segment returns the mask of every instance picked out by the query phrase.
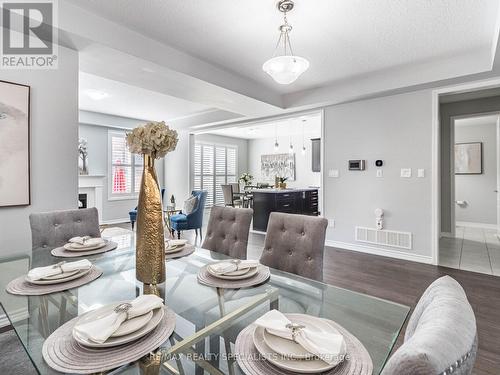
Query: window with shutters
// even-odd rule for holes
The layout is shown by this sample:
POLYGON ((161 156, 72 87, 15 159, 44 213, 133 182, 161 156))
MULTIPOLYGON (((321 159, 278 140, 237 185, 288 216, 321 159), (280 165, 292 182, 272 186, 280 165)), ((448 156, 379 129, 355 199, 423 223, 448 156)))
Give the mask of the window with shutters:
POLYGON ((208 193, 206 203, 207 206, 218 205, 222 205, 224 202, 221 185, 233 182, 237 182, 237 147, 230 145, 213 144, 201 142, 196 142, 194 149, 194 177, 193 181, 195 190, 206 190, 208 193))
POLYGON ((128 151, 126 143, 126 136, 125 132, 110 131, 108 134, 109 166, 108 171, 109 199, 131 199, 137 197, 140 189, 142 175, 143 163, 141 155, 133 154, 128 151))

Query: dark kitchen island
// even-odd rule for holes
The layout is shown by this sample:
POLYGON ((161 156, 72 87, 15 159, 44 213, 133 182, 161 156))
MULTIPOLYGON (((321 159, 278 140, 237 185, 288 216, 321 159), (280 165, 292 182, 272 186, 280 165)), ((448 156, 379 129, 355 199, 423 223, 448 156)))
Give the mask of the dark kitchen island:
POLYGON ((270 213, 273 212, 281 212, 293 214, 298 214, 319 216, 318 201, 318 189, 314 188, 306 188, 304 189, 260 189, 252 190, 253 200, 253 230, 266 232, 270 213))

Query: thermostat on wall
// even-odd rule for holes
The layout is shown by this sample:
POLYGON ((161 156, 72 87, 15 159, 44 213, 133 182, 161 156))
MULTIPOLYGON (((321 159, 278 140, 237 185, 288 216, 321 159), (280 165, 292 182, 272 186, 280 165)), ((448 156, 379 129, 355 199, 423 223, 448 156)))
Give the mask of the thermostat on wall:
POLYGON ((348 165, 348 169, 351 170, 365 170, 365 160, 349 160, 348 165))

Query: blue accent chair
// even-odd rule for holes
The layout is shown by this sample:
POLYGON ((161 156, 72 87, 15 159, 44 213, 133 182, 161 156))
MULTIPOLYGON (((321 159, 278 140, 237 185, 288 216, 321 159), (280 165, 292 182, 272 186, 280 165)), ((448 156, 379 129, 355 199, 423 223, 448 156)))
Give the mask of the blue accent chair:
POLYGON ((195 190, 191 192, 193 196, 198 196, 197 204, 193 212, 187 215, 182 213, 170 216, 170 220, 172 235, 174 235, 177 230, 177 236, 180 240, 180 232, 183 230, 188 230, 195 229, 196 235, 198 235, 198 229, 201 236, 202 235, 201 230, 203 222, 203 215, 206 202, 207 195, 207 191, 195 190))
MULTIPOLYGON (((134 229, 134 225, 137 219, 137 205, 133 210, 129 211, 130 223, 131 221, 132 230, 134 229)), ((163 201, 165 190, 165 188, 162 188, 161 191, 161 197, 163 201)))

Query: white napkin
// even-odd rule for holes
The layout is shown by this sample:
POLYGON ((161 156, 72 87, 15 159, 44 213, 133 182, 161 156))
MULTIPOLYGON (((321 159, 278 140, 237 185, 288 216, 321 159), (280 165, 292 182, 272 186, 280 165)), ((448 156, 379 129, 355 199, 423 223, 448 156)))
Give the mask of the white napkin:
POLYGON ((71 262, 65 262, 58 266, 54 265, 43 267, 39 267, 31 269, 28 273, 26 279, 29 281, 35 281, 43 278, 60 274, 64 272, 71 272, 77 270, 89 270, 93 263, 86 259, 77 261, 71 262))
POLYGON ((242 270, 259 266, 259 261, 255 260, 243 260, 236 262, 229 262, 231 261, 224 262, 220 262, 209 265, 209 266, 213 272, 224 275, 224 274, 236 271, 237 270, 242 270))
POLYGON ((82 337, 97 343, 104 343, 120 326, 124 321, 147 313, 163 306, 163 299, 155 295, 142 295, 130 302, 132 306, 127 312, 118 312, 112 311, 108 314, 97 320, 79 325, 77 324, 73 329, 82 337))
MULTIPOLYGON (((305 327, 297 332, 295 341, 310 353, 315 355, 329 364, 337 363, 339 355, 343 355, 342 350, 344 339, 342 335, 322 332, 315 332, 305 327)), ((280 312, 276 310, 271 310, 255 321, 255 324, 266 329, 269 333, 289 340, 293 340, 292 335, 292 330, 285 326, 291 323, 289 319, 280 312)))
POLYGON ((99 245, 106 243, 105 242, 101 237, 93 238, 89 236, 81 236, 83 237, 77 236, 79 237, 74 237, 69 240, 69 242, 73 248, 80 248, 93 247, 99 245))

